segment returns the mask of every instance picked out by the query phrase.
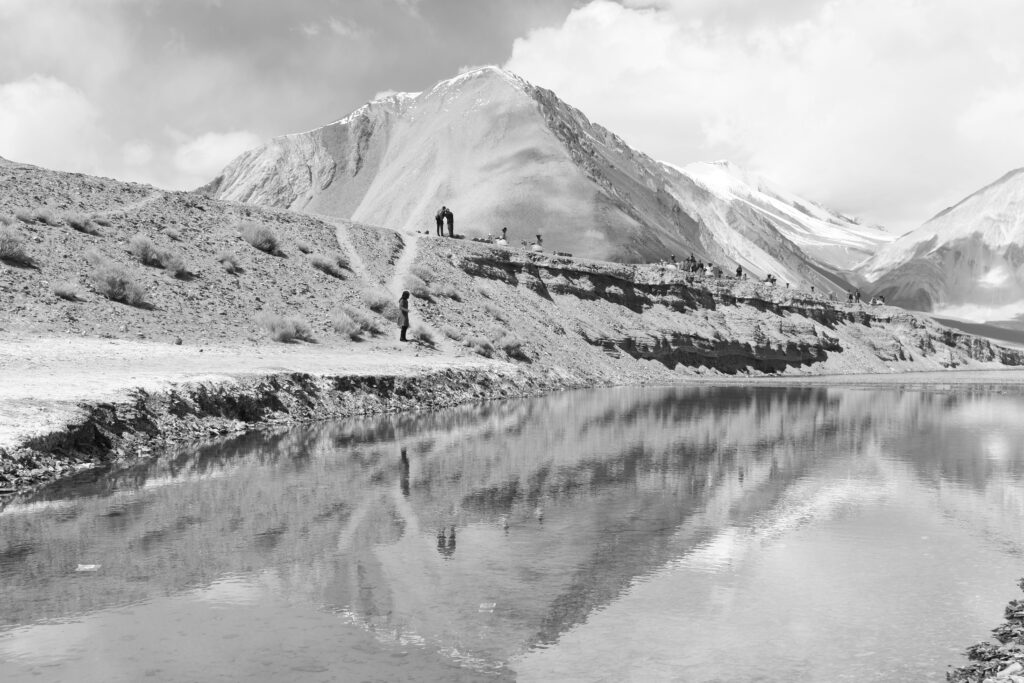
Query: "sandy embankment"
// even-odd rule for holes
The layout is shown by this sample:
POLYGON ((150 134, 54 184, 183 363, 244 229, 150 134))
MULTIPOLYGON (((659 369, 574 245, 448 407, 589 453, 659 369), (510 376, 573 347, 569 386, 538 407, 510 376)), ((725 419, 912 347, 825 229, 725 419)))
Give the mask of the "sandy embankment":
POLYGON ((59 429, 84 414, 81 403, 110 403, 125 400, 133 389, 157 392, 185 382, 215 381, 280 373, 299 373, 360 376, 392 374, 410 376, 443 368, 479 368, 508 365, 478 357, 444 355, 414 347, 383 344, 368 349, 348 350, 312 345, 191 346, 109 339, 72 338, 0 339, 0 448, 11 449, 31 438, 59 429))
MULTIPOLYGON (((509 392, 493 383, 493 377, 513 378, 521 374, 513 365, 476 356, 447 354, 410 344, 379 342, 353 349, 314 345, 216 345, 196 346, 88 338, 38 338, 26 340, 0 337, 0 454, 7 471, 0 471, 0 489, 22 488, 58 477, 86 463, 106 460, 111 454, 93 453, 91 459, 71 452, 82 438, 82 428, 103 431, 118 422, 117 434, 104 432, 102 445, 132 445, 131 453, 147 452, 166 438, 181 438, 183 427, 193 439, 224 431, 235 407, 222 405, 247 394, 274 392, 273 402, 293 400, 310 401, 310 406, 281 415, 272 408, 246 419, 228 431, 251 427, 276 419, 307 419, 344 413, 409 408, 400 395, 407 391, 411 402, 419 395, 429 404, 460 400, 450 391, 426 395, 431 387, 415 388, 414 383, 445 373, 453 377, 446 389, 472 384, 477 374, 490 378, 496 396, 509 392), (304 378, 338 383, 336 395, 350 394, 362 402, 339 405, 337 395, 329 405, 310 398, 331 389, 288 386, 288 378, 304 378), (195 388, 204 398, 217 393, 221 402, 192 408, 176 422, 166 405, 155 405, 169 396, 175 401, 186 401, 195 388), (382 387, 371 402, 359 385, 360 377, 382 387), (382 383, 398 381, 403 390, 384 389, 382 383), (272 379, 273 386, 253 389, 272 379), (40 461, 32 449, 47 455, 40 461)), ((486 390, 462 398, 489 397, 486 390)), ((81 449, 95 451, 95 443, 81 449)))

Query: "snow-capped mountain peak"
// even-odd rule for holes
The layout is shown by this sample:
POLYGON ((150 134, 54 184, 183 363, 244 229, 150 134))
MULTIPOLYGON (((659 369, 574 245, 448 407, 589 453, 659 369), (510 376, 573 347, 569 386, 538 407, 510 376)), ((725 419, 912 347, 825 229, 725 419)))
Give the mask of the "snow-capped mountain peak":
POLYGON ((880 251, 858 268, 864 278, 873 284, 875 290, 906 306, 979 321, 995 320, 991 315, 1014 317, 1024 314, 1024 169, 1015 169, 939 213, 920 227, 904 235, 880 251))
POLYGON ((627 261, 652 261, 692 255, 732 271, 738 264, 757 278, 770 273, 788 282, 839 292, 849 285, 831 271, 861 257, 869 229, 771 186, 768 182, 727 162, 672 167, 653 160, 548 91, 498 67, 475 68, 415 94, 390 94, 376 99, 331 124, 305 133, 276 138, 234 160, 206 189, 219 198, 323 213, 404 231, 432 229, 435 210, 444 203, 457 213, 459 230, 470 236, 496 234, 506 225, 516 241, 542 232, 546 246, 578 255, 627 261))

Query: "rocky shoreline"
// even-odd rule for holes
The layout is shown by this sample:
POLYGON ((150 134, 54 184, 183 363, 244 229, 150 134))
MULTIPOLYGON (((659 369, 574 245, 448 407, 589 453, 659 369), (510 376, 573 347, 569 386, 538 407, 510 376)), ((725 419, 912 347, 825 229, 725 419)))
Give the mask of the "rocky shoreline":
MULTIPOLYGON (((1005 609, 1005 621, 991 631, 999 644, 987 640, 967 648, 966 653, 971 663, 947 673, 946 679, 951 683, 997 683, 1003 681, 1015 683, 1024 683, 1024 600, 1010 600, 1005 609)), ((1024 592, 1024 577, 1017 584, 1024 592)))
POLYGON ((361 375, 285 372, 220 381, 181 382, 164 391, 131 390, 125 400, 82 405, 84 417, 61 429, 27 440, 16 448, 0 450, 0 508, 16 496, 84 469, 149 457, 186 442, 273 426, 290 425, 338 417, 439 408, 475 401, 534 396, 554 391, 595 385, 554 371, 511 367, 453 368, 426 372, 361 375))

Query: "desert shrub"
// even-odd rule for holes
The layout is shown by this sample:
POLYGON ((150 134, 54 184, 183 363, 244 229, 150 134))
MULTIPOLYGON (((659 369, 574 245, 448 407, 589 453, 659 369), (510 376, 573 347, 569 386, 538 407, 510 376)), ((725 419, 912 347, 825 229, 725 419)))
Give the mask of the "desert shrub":
POLYGON ((477 354, 489 358, 493 356, 494 352, 494 346, 492 342, 485 337, 479 336, 471 336, 466 338, 463 344, 477 354))
POLYGON ((51 226, 57 226, 61 225, 61 220, 54 215, 53 211, 47 208, 36 209, 32 214, 33 218, 35 222, 51 226))
POLYGON ((296 246, 299 251, 304 254, 309 254, 312 250, 312 246, 307 242, 302 240, 296 241, 296 246))
POLYGON ((69 214, 65 216, 66 225, 79 232, 94 235, 99 235, 99 230, 92 218, 83 214, 69 214))
POLYGON ((436 279, 436 275, 433 270, 426 266, 422 265, 416 265, 411 268, 410 271, 413 275, 417 277, 426 283, 432 282, 436 279))
POLYGON ((243 239, 255 248, 269 254, 278 254, 280 245, 278 238, 270 228, 251 221, 245 221, 237 224, 236 228, 243 239))
POLYGON ((379 292, 364 292, 362 296, 363 300, 371 311, 378 313, 383 313, 387 306, 391 303, 390 298, 379 292))
POLYGON ((464 333, 459 329, 450 325, 445 325, 442 329, 442 334, 452 340, 460 342, 464 339, 464 333))
POLYGON ((476 289, 477 293, 486 299, 490 299, 491 297, 490 291, 483 285, 478 285, 476 289))
POLYGON ((111 300, 134 306, 144 306, 146 301, 144 288, 134 280, 126 269, 94 251, 86 255, 92 266, 90 278, 97 293, 111 300))
POLYGON ((128 247, 128 251, 138 259, 143 265, 154 266, 158 267, 162 265, 162 253, 148 237, 140 233, 134 236, 129 240, 128 247))
POLYGON ((430 288, 431 293, 437 296, 445 297, 457 301, 461 301, 461 297, 457 289, 452 284, 440 284, 434 283, 430 288))
POLYGON ((233 274, 240 271, 240 267, 236 256, 228 250, 222 250, 215 256, 216 260, 228 273, 233 274))
POLYGON ((25 266, 34 266, 34 261, 28 253, 26 249, 24 240, 21 236, 14 228, 8 227, 0 228, 0 261, 3 261, 25 266))
POLYGON ((53 284, 52 289, 53 293, 60 298, 70 301, 77 301, 83 298, 79 289, 78 286, 67 282, 60 282, 53 284))
POLYGON ((105 227, 109 227, 112 225, 112 221, 107 218, 100 216, 93 216, 92 222, 100 226, 105 227))
POLYGON ((17 220, 27 224, 35 222, 34 213, 28 210, 20 209, 15 211, 15 217, 17 220))
POLYGON ((160 253, 160 262, 162 266, 168 273, 177 278, 182 278, 190 274, 186 263, 183 257, 179 254, 175 252, 164 251, 160 253))
POLYGON ((310 342, 315 341, 310 328, 306 322, 297 317, 285 316, 269 312, 262 312, 257 316, 256 321, 259 326, 267 330, 273 340, 283 342, 292 342, 298 340, 310 342))
POLYGON ((310 257, 310 262, 313 267, 327 274, 340 279, 344 279, 344 274, 342 271, 343 266, 339 265, 337 257, 333 256, 327 256, 320 254, 315 254, 310 257))
POLYGON ((163 231, 166 236, 172 240, 176 241, 180 240, 181 236, 180 230, 174 228, 170 228, 163 231))
POLYGON ((376 335, 382 333, 382 329, 376 320, 371 316, 367 315, 362 311, 352 306, 345 305, 340 308, 350 319, 358 325, 363 332, 376 335))
POLYGON ((485 310, 496 319, 501 322, 506 323, 508 320, 506 315, 499 307, 487 301, 484 305, 485 310))
POLYGON ((419 326, 415 326, 410 331, 412 339, 416 340, 430 346, 436 346, 436 339, 431 331, 423 327, 419 326))
POLYGON ((5 214, 0 214, 0 227, 5 227, 10 226, 17 222, 17 219, 13 216, 5 214))
POLYGON ((406 279, 404 285, 404 289, 408 290, 412 296, 428 301, 432 301, 431 293, 428 286, 422 279, 415 275, 410 274, 406 279))
POLYGON ((513 334, 506 333, 495 342, 495 346, 505 352, 509 357, 527 361, 528 357, 523 350, 523 341, 513 334))
POLYGON ((355 341, 361 340, 363 331, 359 324, 355 321, 343 310, 337 310, 332 315, 332 326, 335 332, 340 335, 346 336, 355 341))

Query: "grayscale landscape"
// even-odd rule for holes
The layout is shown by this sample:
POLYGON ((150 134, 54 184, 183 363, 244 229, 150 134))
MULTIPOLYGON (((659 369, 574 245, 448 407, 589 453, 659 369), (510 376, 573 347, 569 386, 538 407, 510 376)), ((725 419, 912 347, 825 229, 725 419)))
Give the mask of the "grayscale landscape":
POLYGON ((347 0, 331 3, 0 0, 0 681, 175 681, 1024 681, 1024 450, 1024 141, 1018 141, 1024 50, 1013 30, 1024 11, 992 0, 940 10, 909 2, 812 2, 347 0), (60 40, 48 51, 31 39, 44 27, 60 40))

